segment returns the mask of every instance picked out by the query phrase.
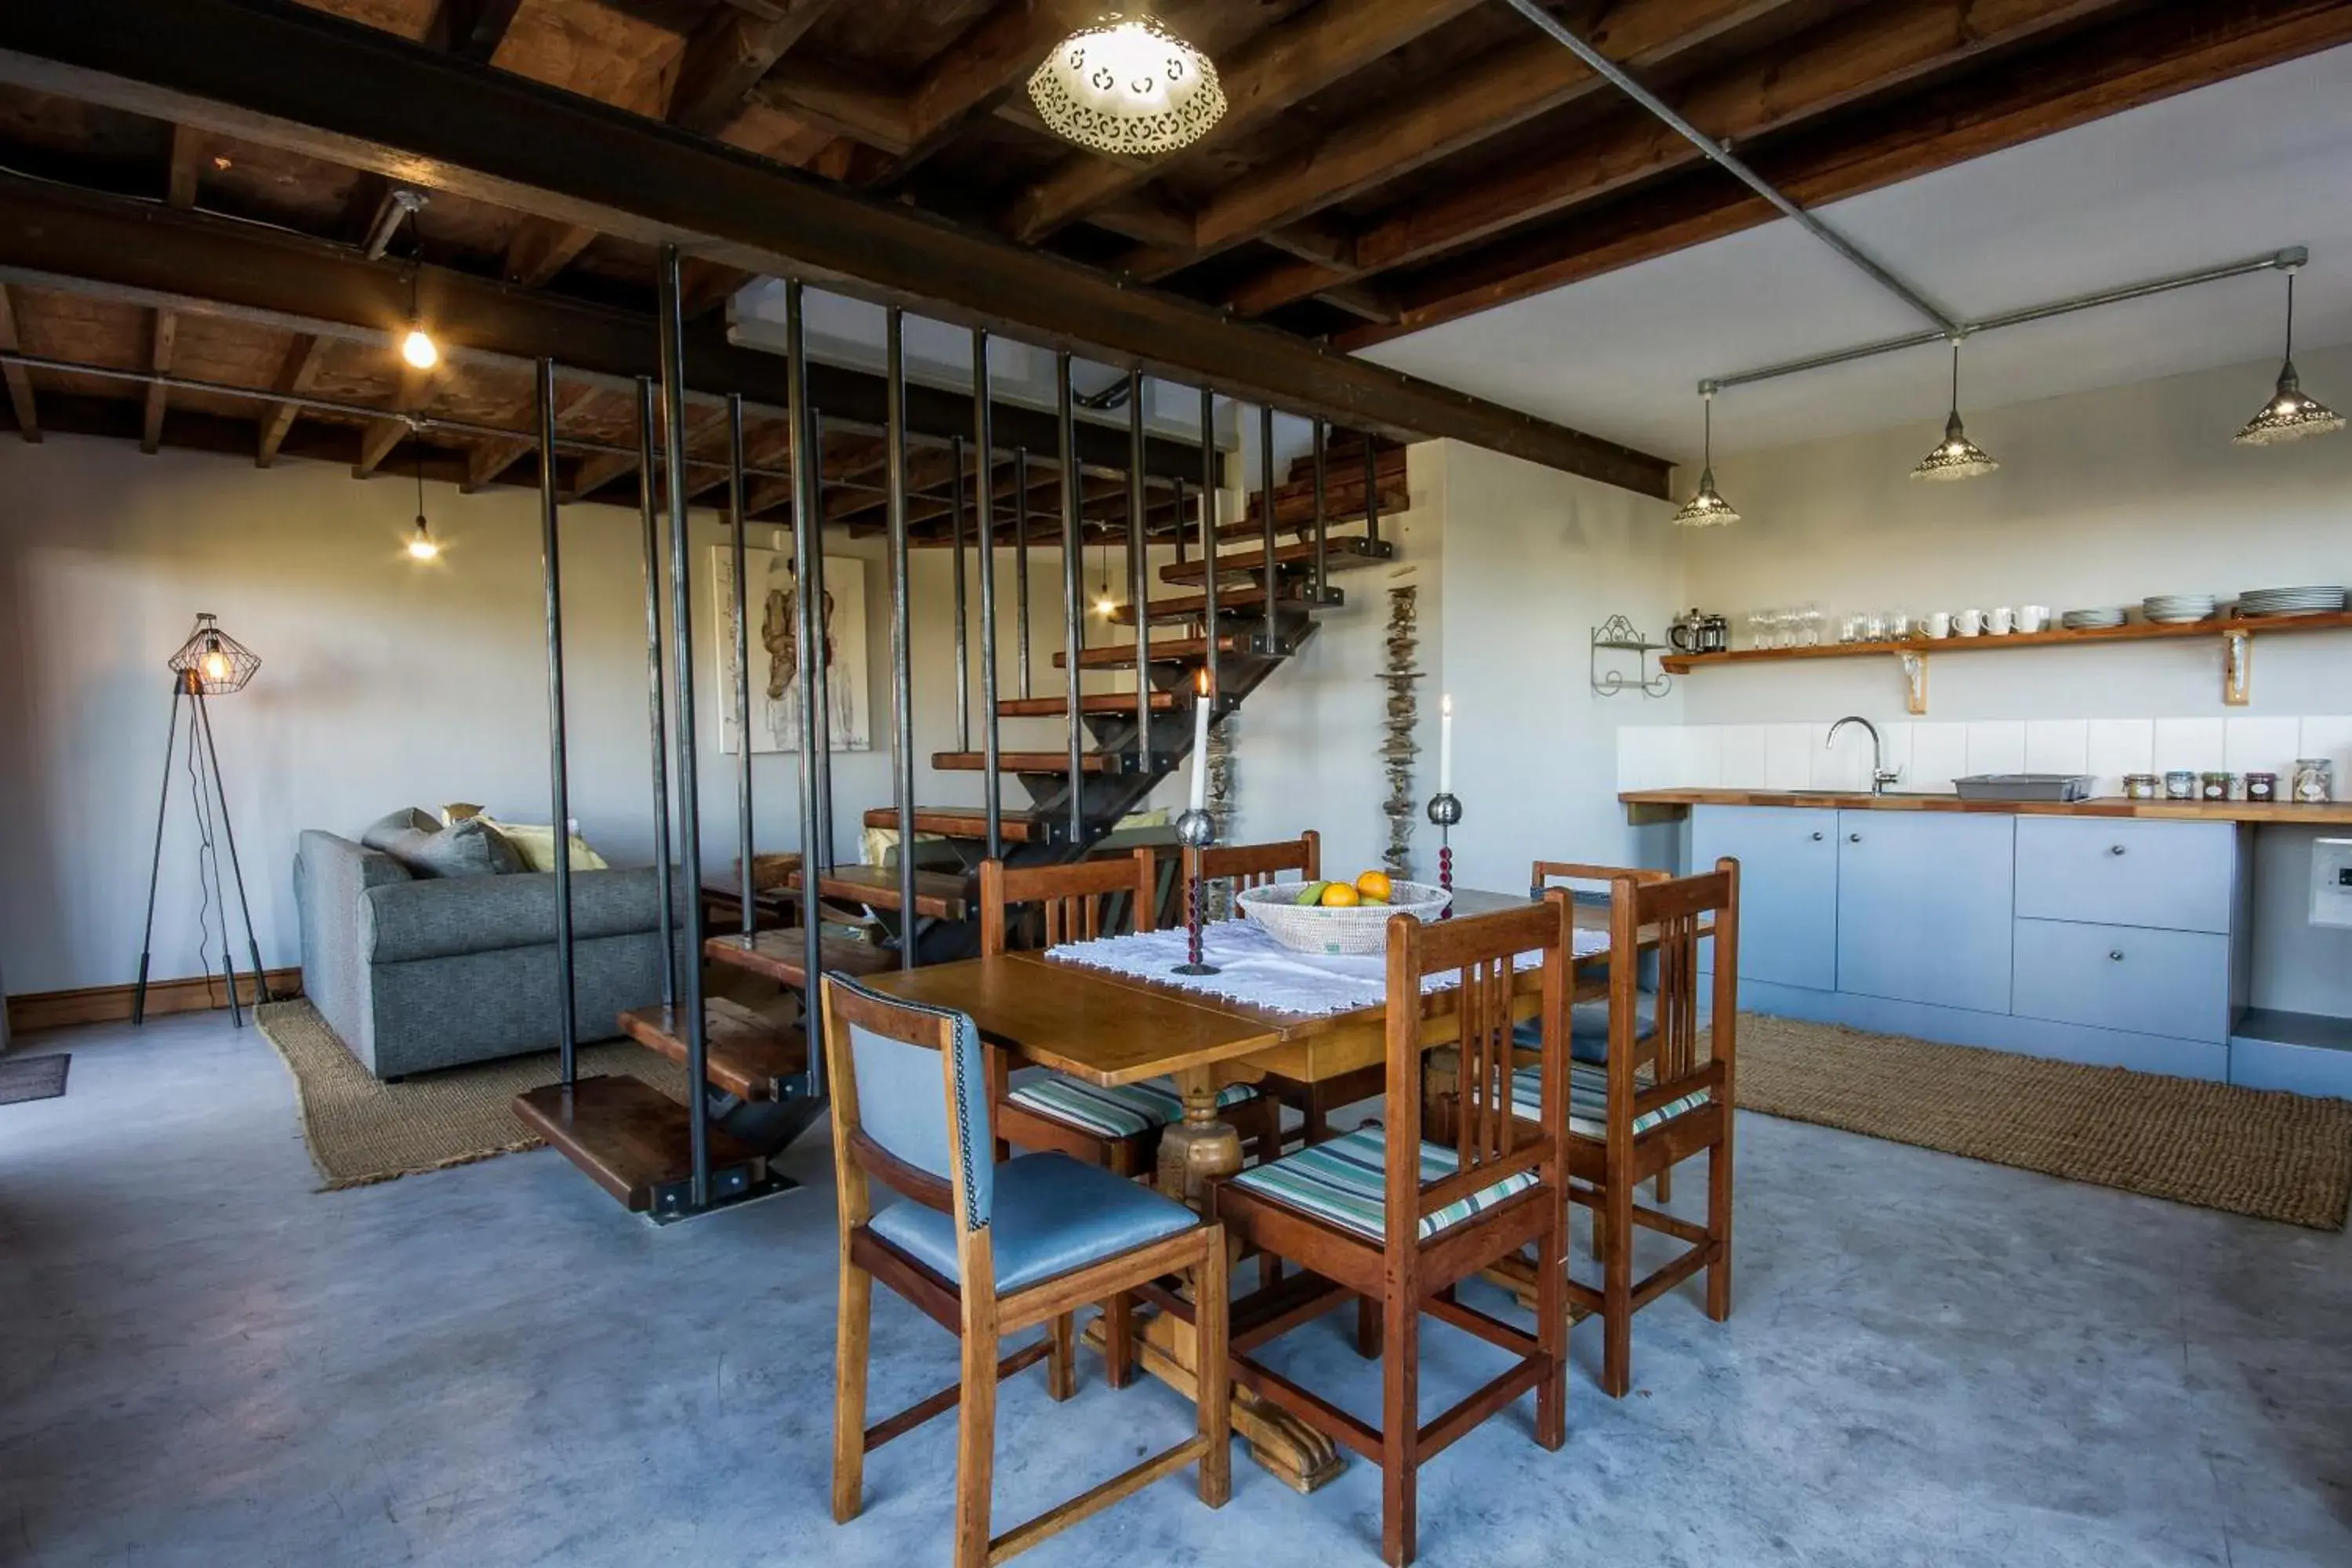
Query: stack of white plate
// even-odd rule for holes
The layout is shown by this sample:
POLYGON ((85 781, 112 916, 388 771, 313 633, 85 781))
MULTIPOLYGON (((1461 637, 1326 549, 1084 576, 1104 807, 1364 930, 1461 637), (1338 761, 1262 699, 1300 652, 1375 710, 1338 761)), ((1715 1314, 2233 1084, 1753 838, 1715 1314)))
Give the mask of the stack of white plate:
POLYGON ((2305 586, 2254 590, 2244 593, 2238 602, 2237 614, 2245 616, 2294 616, 2343 612, 2347 605, 2346 589, 2336 586, 2305 586))
POLYGON ((2216 613, 2217 602, 2211 595, 2165 595, 2150 596, 2143 604, 2147 620, 2160 624, 2189 624, 2210 618, 2216 613))
POLYGON ((2126 612, 2121 608, 2086 608, 2065 611, 2061 617, 2062 626, 2070 630, 2105 629, 2123 626, 2126 620, 2126 612))

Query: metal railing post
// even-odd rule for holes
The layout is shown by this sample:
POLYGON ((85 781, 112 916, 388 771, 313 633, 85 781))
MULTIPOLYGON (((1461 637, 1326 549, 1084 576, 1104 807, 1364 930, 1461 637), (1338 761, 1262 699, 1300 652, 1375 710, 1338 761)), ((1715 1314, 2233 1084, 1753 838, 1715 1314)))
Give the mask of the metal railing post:
POLYGON ((562 1082, 570 1086, 576 1079, 575 954, 569 844, 570 824, 559 509, 554 439, 554 379, 552 360, 541 358, 536 364, 536 419, 541 476, 541 510, 548 689, 551 811, 557 850, 554 858, 555 931, 558 970, 559 1055, 562 1082))
POLYGON ((953 471, 950 487, 950 520, 952 548, 953 650, 953 676, 956 691, 956 751, 971 751, 968 588, 964 551, 965 481, 965 452, 963 437, 957 435, 950 442, 953 471))
POLYGON ((1031 595, 1028 529, 1030 524, 1028 453, 1026 447, 1016 448, 1014 456, 1014 487, 1016 494, 1015 554, 1018 681, 1018 696, 1025 700, 1032 697, 1031 595))
POLYGON ((788 414, 793 481, 797 613, 795 672, 800 721, 801 899, 805 988, 803 995, 808 1092, 814 1098, 824 1090, 821 926, 819 882, 824 868, 819 846, 818 747, 821 743, 815 665, 822 661, 820 579, 814 559, 821 550, 813 410, 810 404, 804 325, 804 285, 795 278, 786 283, 786 329, 788 372, 788 414))
POLYGON ((1084 844, 1082 689, 1081 673, 1082 531, 1080 515, 1081 488, 1076 456, 1076 435, 1071 355, 1066 351, 1057 354, 1057 410, 1064 566, 1064 632, 1067 718, 1069 829, 1073 847, 1084 844))
POLYGON ((1221 477, 1213 433, 1214 393, 1205 385, 1200 391, 1202 439, 1202 492, 1200 533, 1203 568, 1203 623, 1206 640, 1205 665, 1212 700, 1220 696, 1218 590, 1219 568, 1218 520, 1221 477))
MULTIPOLYGON (((990 859, 1002 857, 1002 780, 998 704, 997 625, 994 563, 993 438, 988 333, 982 329, 972 330, 976 480, 979 607, 981 619, 981 662, 986 845, 990 859)), ((911 921, 911 910, 902 911, 902 921, 911 921)))
POLYGON ((903 310, 894 306, 887 310, 886 354, 886 449, 888 544, 892 589, 893 727, 892 754, 898 838, 898 877, 901 911, 900 960, 902 970, 915 967, 913 913, 915 900, 914 752, 910 654, 911 589, 908 521, 903 329, 903 310))
POLYGON ((662 954, 662 1006, 673 1022, 677 1008, 676 913, 667 752, 668 741, 660 607, 661 579, 661 541, 656 502, 656 402, 652 378, 637 377, 639 443, 639 500, 645 570, 647 648, 647 694, 655 821, 655 853, 659 883, 657 900, 662 954))
POLYGON ((1271 658, 1277 645, 1276 605, 1278 567, 1276 560, 1276 462, 1274 451, 1275 417, 1271 404, 1260 405, 1260 462, 1263 500, 1261 528, 1264 553, 1263 653, 1271 658))
POLYGON ((752 748, 751 731, 749 597, 747 576, 747 523, 745 514, 743 400, 739 393, 728 397, 729 455, 728 507, 730 524, 734 673, 732 700, 738 750, 736 774, 740 931, 746 939, 756 934, 752 748))
POLYGON ((1136 678, 1136 763, 1139 772, 1149 773, 1151 763, 1150 701, 1151 689, 1149 666, 1149 589, 1145 512, 1148 501, 1145 469, 1144 381, 1140 369, 1132 369, 1129 378, 1129 591, 1135 628, 1136 678))

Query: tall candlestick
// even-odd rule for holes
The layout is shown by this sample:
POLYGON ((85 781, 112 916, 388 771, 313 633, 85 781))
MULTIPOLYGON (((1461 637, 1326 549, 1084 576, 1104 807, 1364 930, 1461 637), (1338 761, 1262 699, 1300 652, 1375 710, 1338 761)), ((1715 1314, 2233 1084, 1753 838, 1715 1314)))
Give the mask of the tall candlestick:
POLYGON ((1195 724, 1189 803, 1190 809, 1196 812, 1204 810, 1207 780, 1206 752, 1212 703, 1206 668, 1202 668, 1196 679, 1195 724))
POLYGON ((1439 794, 1450 794, 1453 751, 1453 730, 1454 719, 1450 694, 1442 699, 1439 770, 1439 794))

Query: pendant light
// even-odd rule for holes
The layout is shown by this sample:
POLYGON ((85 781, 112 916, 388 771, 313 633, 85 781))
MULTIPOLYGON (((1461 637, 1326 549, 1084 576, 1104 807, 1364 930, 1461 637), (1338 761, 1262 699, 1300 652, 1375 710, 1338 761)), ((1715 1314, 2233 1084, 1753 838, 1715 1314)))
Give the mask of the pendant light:
POLYGON ((1983 476, 1998 469, 2000 464, 1967 437, 1958 405, 1960 338, 1953 339, 1952 399, 1943 440, 1931 449, 1910 473, 1914 480, 1955 481, 1983 476))
POLYGON ((416 254, 409 268, 410 307, 406 331, 401 342, 401 354, 406 363, 417 371, 430 370, 437 363, 439 356, 437 346, 424 328, 419 305, 419 283, 422 263, 422 238, 416 214, 420 204, 406 206, 410 226, 416 244, 416 254))
POLYGON ((2285 357, 2273 397, 2233 438, 2237 444, 2251 446, 2275 445, 2345 428, 2347 419, 2302 392, 2292 355, 2293 343, 2294 267, 2286 267, 2288 294, 2285 357))
POLYGON ((1101 585, 1097 595, 1094 608, 1097 616, 1108 621, 1118 607, 1111 594, 1108 563, 1108 543, 1101 546, 1099 552, 1099 563, 1101 574, 1101 585))
POLYGON ((415 461, 415 471, 417 500, 417 512, 413 533, 406 547, 409 557, 418 562, 431 562, 437 558, 440 547, 431 535, 425 515, 421 455, 415 461))
POLYGON ((1037 68, 1027 84, 1032 103, 1047 126, 1064 139, 1096 151, 1123 156, 1150 157, 1174 152, 1200 139, 1223 117, 1227 106, 1214 64, 1204 54, 1151 16, 1108 11, 1065 38, 1037 68))
POLYGON ((1712 382, 1701 386, 1705 427, 1703 467, 1698 488, 1693 498, 1677 511, 1672 521, 1677 525, 1690 527, 1725 526, 1741 521, 1740 514, 1717 492, 1711 467, 1711 409, 1717 388, 1712 382))

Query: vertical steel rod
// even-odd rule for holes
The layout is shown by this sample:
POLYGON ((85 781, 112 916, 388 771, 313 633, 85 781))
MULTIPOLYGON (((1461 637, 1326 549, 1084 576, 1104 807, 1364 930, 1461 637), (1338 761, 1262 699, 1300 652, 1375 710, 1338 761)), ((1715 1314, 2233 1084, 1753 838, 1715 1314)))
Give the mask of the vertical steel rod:
POLYGON ((555 931, 557 954, 560 1072, 562 1083, 571 1085, 576 1077, 575 959, 569 840, 570 828, 558 499, 555 439, 554 373, 552 360, 541 358, 536 367, 537 434, 541 476, 541 509, 548 689, 551 811, 556 847, 554 858, 555 931))
POLYGON ((960 752, 971 751, 968 590, 964 549, 965 483, 965 454, 963 439, 960 435, 951 440, 953 472, 951 483, 950 519, 953 552, 952 587, 954 626, 953 665, 956 697, 956 748, 960 752))
POLYGON ((1206 642, 1205 665, 1211 700, 1223 697, 1219 678, 1218 540, 1218 517, 1221 478, 1213 429, 1214 393, 1204 385, 1201 390, 1202 488, 1200 534, 1203 569, 1203 625, 1206 642))
POLYGON ((1318 605, 1324 601, 1328 585, 1328 426, 1318 417, 1313 426, 1313 598, 1318 605))
POLYGON ((812 584, 808 597, 817 629, 816 646, 819 656, 811 672, 821 745, 815 753, 815 864, 820 873, 830 873, 835 865, 831 738, 832 728, 830 654, 833 647, 829 586, 823 533, 824 475, 822 462, 825 440, 824 413, 812 404, 807 416, 808 447, 813 456, 807 513, 817 521, 811 558, 812 584))
POLYGON ((915 966, 914 744, 910 656, 911 588, 908 543, 903 335, 903 310, 894 306, 887 310, 886 359, 886 444, 888 542, 892 589, 893 726, 892 752, 898 828, 900 910, 900 964, 906 970, 915 966))
POLYGON ((998 693, 997 624, 994 564, 993 441, 988 333, 976 328, 972 333, 978 563, 986 844, 989 858, 1002 858, 1002 786, 998 693))
POLYGON ((731 698, 738 748, 736 773, 740 931, 747 939, 756 934, 752 751, 751 726, 748 551, 744 476, 744 416, 741 395, 730 394, 728 400, 729 471, 727 485, 733 591, 731 606, 734 677, 731 698))
POLYGON ((1032 697, 1032 643, 1028 537, 1030 520, 1028 452, 1026 447, 1016 448, 1014 456, 1014 487, 1016 497, 1015 550, 1018 694, 1024 700, 1032 697))
POLYGON ((1172 482, 1175 523, 1173 532, 1175 563, 1181 565, 1187 561, 1188 531, 1183 515, 1187 497, 1184 482, 1179 476, 1172 482))
POLYGON ((1370 430, 1362 432, 1365 444, 1364 464, 1366 538, 1375 546, 1380 542, 1380 510, 1378 460, 1375 437, 1370 430))
POLYGON ((813 1099, 824 1092, 821 931, 819 883, 823 869, 820 849, 819 747, 822 742, 815 674, 823 658, 817 557, 821 548, 818 510, 818 462, 808 381, 803 283, 793 278, 786 283, 786 341, 797 609, 795 672, 799 711, 799 794, 801 808, 801 902, 805 986, 803 1000, 808 1092, 813 1099))
POLYGON ((1064 631, 1067 720, 1069 832, 1073 847, 1084 845, 1082 687, 1081 671, 1082 533, 1080 517, 1080 482, 1076 456, 1076 436, 1071 355, 1066 351, 1057 354, 1057 415, 1064 566, 1064 631))
POLYGON ((137 976, 133 995, 131 1021, 134 1026, 142 1026, 152 953, 152 924, 160 877, 160 864, 172 780, 172 763, 176 745, 181 697, 194 691, 194 676, 173 672, 168 732, 151 866, 151 878, 137 976))
POLYGON ((657 898, 662 958, 662 1006, 673 1018, 677 1009, 676 895, 667 748, 668 743, 660 606, 661 575, 661 541, 656 501, 656 400, 652 378, 637 377, 640 505, 646 584, 648 698, 656 860, 660 881, 657 898))
POLYGON ((1273 657, 1277 645, 1276 601, 1278 571, 1276 560, 1276 500, 1275 418, 1273 406, 1268 403, 1260 408, 1260 460, 1263 514, 1261 523, 1264 560, 1263 654, 1273 657))
POLYGON ((1136 665, 1136 765, 1139 772, 1148 773, 1151 765, 1150 703, 1151 686, 1148 658, 1150 628, 1146 515, 1148 500, 1145 472, 1144 380, 1140 369, 1131 369, 1129 377, 1129 521, 1128 538, 1129 608, 1134 618, 1136 665))
MULTIPOLYGON (((217 801, 223 844, 226 850, 240 913, 245 926, 253 976, 255 1005, 270 999, 264 987, 264 970, 236 847, 225 783, 220 769, 208 706, 199 687, 195 692, 193 704, 196 723, 192 729, 191 748, 197 730, 202 734, 215 796, 217 801)), ((222 904, 222 924, 225 952, 231 939, 227 907, 222 904)))
POLYGON ((660 257, 658 312, 664 496, 670 545, 671 625, 679 860, 688 890, 684 900, 683 1018, 688 1052, 691 1205, 699 1210, 710 1200, 710 1158, 707 1084, 708 1030, 703 977, 705 922, 700 894, 702 866, 699 813, 698 759, 692 656, 691 573, 685 454, 687 447, 680 260, 675 246, 664 246, 660 257))

